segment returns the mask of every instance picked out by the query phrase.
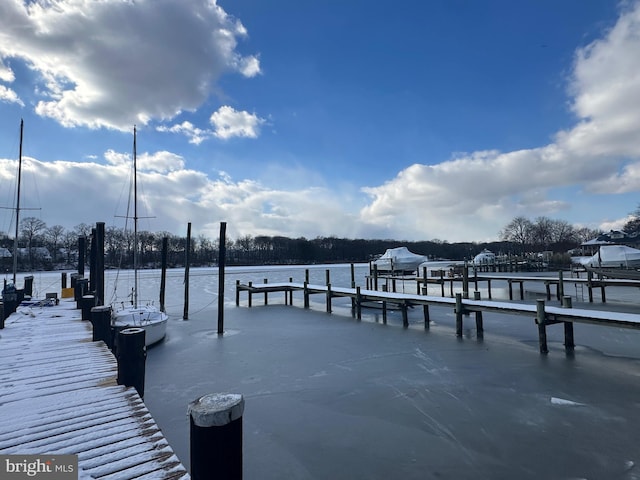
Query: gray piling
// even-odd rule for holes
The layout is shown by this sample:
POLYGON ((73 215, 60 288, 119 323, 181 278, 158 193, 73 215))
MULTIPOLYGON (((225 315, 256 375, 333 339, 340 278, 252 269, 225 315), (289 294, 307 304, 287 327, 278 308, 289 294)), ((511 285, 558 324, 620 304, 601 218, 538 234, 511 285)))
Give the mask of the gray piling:
POLYGON ((195 480, 216 479, 220 480, 243 479, 243 422, 244 402, 243 395, 223 393, 221 394, 211 394, 200 397, 189 405, 188 410, 190 421, 190 455, 191 477, 195 480))

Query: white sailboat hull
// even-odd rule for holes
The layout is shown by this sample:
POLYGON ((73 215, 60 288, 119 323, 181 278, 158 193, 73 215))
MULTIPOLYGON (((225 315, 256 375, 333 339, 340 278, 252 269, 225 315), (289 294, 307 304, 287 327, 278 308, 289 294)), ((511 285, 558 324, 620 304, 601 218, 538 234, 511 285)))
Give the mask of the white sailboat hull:
POLYGON ((167 314, 159 310, 154 306, 148 305, 135 307, 131 306, 113 311, 112 316, 112 326, 117 329, 130 328, 143 328, 145 331, 145 345, 150 346, 159 342, 165 338, 168 320, 167 314))

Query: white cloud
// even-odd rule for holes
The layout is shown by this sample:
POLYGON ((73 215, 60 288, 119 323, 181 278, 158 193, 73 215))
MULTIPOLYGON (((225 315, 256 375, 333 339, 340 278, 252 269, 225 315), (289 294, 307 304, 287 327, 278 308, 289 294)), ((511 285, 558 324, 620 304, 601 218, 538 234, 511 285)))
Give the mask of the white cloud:
POLYGON ((18 96, 15 91, 3 85, 0 85, 0 102, 12 103, 16 103, 22 106, 24 106, 23 102, 18 96))
POLYGON ((211 137, 213 133, 210 131, 201 129, 197 127, 190 122, 185 121, 180 124, 176 124, 170 127, 164 126, 160 126, 156 128, 158 131, 181 134, 189 138, 189 143, 199 145, 203 141, 211 137))
POLYGON ((403 232, 410 237, 444 238, 451 241, 468 240, 467 228, 493 239, 502 227, 516 215, 535 216, 553 214, 569 207, 562 193, 577 186, 594 193, 614 194, 640 190, 640 80, 640 3, 636 2, 632 8, 623 11, 617 23, 602 38, 577 51, 570 83, 571 107, 578 118, 575 127, 557 134, 554 143, 537 148, 503 153, 493 151, 472 153, 434 165, 415 164, 402 171, 393 179, 382 185, 363 189, 372 200, 360 213, 360 220, 376 231, 403 232))
MULTIPOLYGON (((44 0, 25 2, 21 0, 4 0, 0 5, 0 59, 14 58, 23 61, 42 76, 42 84, 36 88, 43 97, 37 104, 36 113, 53 118, 65 126, 84 125, 92 128, 105 127, 127 130, 133 122, 143 124, 153 119, 164 120, 173 118, 181 112, 197 109, 211 93, 215 82, 223 73, 236 72, 249 77, 261 72, 257 56, 242 56, 236 50, 238 39, 246 36, 246 30, 240 22, 230 16, 213 0, 139 0, 133 1, 111 0, 58 0, 54 3, 44 0)), ((0 72, 5 77, 10 74, 6 66, 0 72)))
POLYGON ((210 120, 215 129, 214 135, 219 138, 226 139, 233 137, 243 137, 256 138, 260 130, 260 126, 266 121, 253 114, 243 111, 237 111, 229 106, 223 106, 211 115, 210 120))

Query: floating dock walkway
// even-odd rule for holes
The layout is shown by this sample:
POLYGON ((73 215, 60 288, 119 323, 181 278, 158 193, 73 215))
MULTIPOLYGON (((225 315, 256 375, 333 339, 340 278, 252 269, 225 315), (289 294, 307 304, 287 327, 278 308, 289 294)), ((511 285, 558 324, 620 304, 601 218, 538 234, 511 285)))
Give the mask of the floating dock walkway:
POLYGON ((63 299, 59 304, 51 306, 49 302, 27 308, 23 306, 5 320, 5 328, 0 331, 0 454, 78 455, 79 478, 112 480, 143 479, 189 479, 189 474, 176 456, 135 389, 117 385, 117 361, 103 342, 93 342, 91 322, 81 320, 81 314, 73 301, 63 299))

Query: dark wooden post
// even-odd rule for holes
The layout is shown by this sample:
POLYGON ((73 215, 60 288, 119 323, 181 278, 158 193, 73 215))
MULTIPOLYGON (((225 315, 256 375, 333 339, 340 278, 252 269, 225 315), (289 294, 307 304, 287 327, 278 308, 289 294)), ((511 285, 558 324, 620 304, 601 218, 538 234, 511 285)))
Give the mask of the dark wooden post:
POLYGON ((303 295, 303 307, 306 309, 310 308, 309 307, 309 295, 308 284, 308 280, 305 280, 304 284, 303 295))
POLYGON ((252 307, 252 282, 248 282, 248 291, 247 289, 248 295, 248 307, 252 307))
MULTIPOLYGON (((268 293, 265 289, 264 294, 264 305, 268 305, 268 293)), ((263 279, 263 284, 265 284, 265 286, 268 282, 268 279, 266 278, 263 279)))
POLYGON ((362 316, 361 301, 361 287, 357 285, 356 290, 356 315, 358 320, 361 320, 362 316))
POLYGON ((163 237, 162 241, 161 260, 161 278, 159 299, 160 309, 162 312, 166 312, 165 305, 166 279, 167 268, 168 246, 168 237, 163 237))
POLYGON ((184 283, 184 301, 183 320, 188 320, 189 304, 189 274, 190 262, 191 240, 191 222, 189 222, 187 229, 187 235, 185 249, 185 260, 184 283))
POLYGON ((426 304, 423 305, 424 326, 426 330, 430 329, 430 317, 429 306, 426 304))
POLYGON ((142 399, 144 396, 145 370, 146 359, 145 330, 142 328, 127 328, 118 332, 117 346, 118 376, 118 384, 126 386, 134 386, 142 399))
POLYGON ((406 302, 402 302, 401 305, 401 311, 402 315, 403 325, 404 328, 408 328, 409 324, 408 317, 408 306, 406 302))
POLYGON ((217 333, 220 335, 224 333, 224 306, 225 284, 226 253, 226 222, 220 222, 219 241, 219 247, 218 270, 219 275, 218 280, 218 318, 217 333))
POLYGON ((465 264, 463 268, 463 298, 468 300, 469 296, 469 277, 468 266, 465 261, 465 264))
POLYGON ((61 275, 61 288, 63 289, 67 288, 67 272, 62 272, 61 275))
POLYGON ((488 293, 488 299, 491 300, 492 298, 491 283, 491 279, 487 279, 488 293))
POLYGON ((95 295, 91 294, 87 294, 82 296, 81 303, 81 316, 82 320, 91 320, 91 312, 92 308, 96 306, 96 299, 95 295))
POLYGON ((551 299, 550 283, 549 282, 545 282, 546 296, 547 301, 550 301, 551 299))
POLYGON ((102 305, 91 308, 91 321, 93 330, 92 333, 92 341, 102 341, 107 345, 110 350, 113 350, 113 336, 111 328, 111 316, 112 310, 110 305, 102 305))
MULTIPOLYGON (((476 330, 477 338, 483 338, 483 318, 482 311, 479 310, 475 312, 476 328, 476 330)), ((481 300, 481 296, 480 292, 476 290, 475 292, 474 290, 474 300, 481 300)))
POLYGON ((456 293, 455 296, 456 302, 455 306, 456 324, 456 337, 462 337, 463 333, 463 312, 464 310, 462 302, 462 293, 456 293))
POLYGON ((329 283, 325 286, 327 286, 326 299, 326 309, 327 313, 332 313, 332 297, 331 284, 329 283))
POLYGON ((539 343, 540 353, 544 354, 548 353, 547 341, 546 328, 546 322, 545 301, 538 299, 537 302, 537 306, 536 323, 538 324, 539 338, 539 343))
POLYGON ((236 280, 236 291, 235 300, 236 306, 239 306, 240 304, 240 281, 238 280, 236 280))
POLYGON ((243 476, 243 423, 244 401, 242 394, 208 394, 197 399, 189 405, 188 411, 190 419, 190 457, 191 477, 195 480, 241 480, 243 476))
MULTIPOLYGON (((428 295, 428 290, 427 271, 427 267, 423 267, 423 277, 422 275, 423 281, 423 287, 422 291, 423 295, 428 295)), ((417 283, 417 294, 421 294, 420 283, 418 280, 417 283)))
POLYGON ((378 289, 378 269, 376 264, 373 264, 373 287, 372 289, 377 291, 378 289))
POLYGON ((513 292, 512 283, 512 279, 508 279, 508 284, 509 300, 513 300, 513 292))
POLYGON ((84 277, 85 269, 84 271, 85 265, 86 239, 86 236, 80 236, 78 239, 78 273, 79 277, 84 277))
POLYGON ((105 222, 96 222, 96 267, 95 292, 97 305, 104 305, 105 295, 105 268, 104 264, 105 252, 105 222))
POLYGON ((97 248, 96 229, 95 227, 91 229, 89 249, 89 291, 95 292, 96 288, 96 276, 97 270, 96 266, 97 264, 97 248))
MULTIPOLYGON (((564 322, 564 327, 565 341, 564 346, 567 351, 573 351, 575 347, 574 336, 573 322, 564 322)), ((562 306, 565 308, 572 308, 572 298, 569 296, 562 296, 562 306)))
MULTIPOLYGON (((356 285, 355 276, 355 268, 353 263, 350 264, 351 284, 351 289, 355 289, 356 285)), ((352 313, 355 313, 355 298, 351 296, 352 313)))
POLYGON ((589 303, 593 303, 593 295, 592 286, 593 274, 591 271, 587 271, 587 281, 588 291, 589 303))
POLYGON ((444 297, 445 297, 445 293, 444 276, 444 271, 442 268, 440 271, 440 278, 441 292, 441 296, 444 297))
POLYGON ((564 297, 564 287, 563 276, 563 272, 560 270, 558 274, 558 285, 557 294, 558 300, 562 300, 564 297))

